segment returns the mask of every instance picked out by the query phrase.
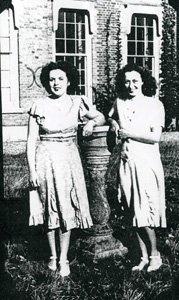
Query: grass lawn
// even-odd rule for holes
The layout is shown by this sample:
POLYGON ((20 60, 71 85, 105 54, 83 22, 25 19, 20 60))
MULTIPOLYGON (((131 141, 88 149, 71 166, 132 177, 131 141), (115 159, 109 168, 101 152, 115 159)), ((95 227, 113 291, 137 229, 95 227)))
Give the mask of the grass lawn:
MULTIPOLYGON (((179 172, 179 133, 172 132, 170 133, 163 133, 160 145, 162 159, 165 173, 166 191, 167 221, 168 225, 167 229, 157 229, 158 247, 163 259, 163 264, 160 270, 150 275, 143 271, 139 273, 131 273, 131 266, 138 255, 136 248, 136 239, 132 229, 125 223, 122 208, 114 201, 115 189, 109 193, 109 201, 111 205, 111 213, 110 224, 114 231, 114 236, 122 241, 124 245, 128 247, 129 252, 125 259, 120 260, 118 257, 113 257, 93 263, 87 260, 81 253, 80 243, 84 234, 80 231, 74 230, 72 235, 69 255, 71 274, 69 278, 61 279, 58 272, 54 273, 47 269, 48 251, 47 243, 44 231, 41 227, 33 228, 28 228, 27 223, 22 226, 18 227, 16 215, 11 218, 10 222, 13 234, 6 236, 2 241, 2 253, 1 258, 5 256, 5 265, 2 264, 1 271, 1 279, 0 300, 53 300, 69 300, 115 300, 119 299, 126 300, 169 300, 179 299, 179 186, 178 182, 179 172)), ((27 180, 26 175, 21 174, 21 178, 16 177, 10 183, 18 189, 18 182, 23 179, 25 188, 27 180)), ((25 172, 21 164, 22 160, 17 157, 17 164, 21 173, 25 172)), ((21 205, 20 216, 24 220, 26 205, 21 205)), ((10 160, 6 157, 6 169, 10 170, 10 160)), ((112 178, 115 173, 115 163, 110 171, 112 178)), ((11 195, 12 189, 10 187, 5 191, 7 195, 11 195)), ((5 179, 8 184, 8 176, 5 179)), ((25 195, 23 191, 21 196, 25 195)))

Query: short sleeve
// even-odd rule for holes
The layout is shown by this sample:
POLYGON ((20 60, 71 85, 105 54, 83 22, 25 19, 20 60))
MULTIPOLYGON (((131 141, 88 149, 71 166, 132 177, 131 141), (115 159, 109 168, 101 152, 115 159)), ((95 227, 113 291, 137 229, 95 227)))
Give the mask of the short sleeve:
POLYGON ((85 96, 81 96, 81 100, 79 110, 79 120, 83 120, 83 116, 84 118, 86 114, 93 110, 94 110, 93 106, 90 102, 89 98, 85 96))
POLYGON ((29 111, 28 110, 29 115, 35 117, 39 116, 40 118, 44 117, 45 113, 44 115, 44 106, 41 99, 33 103, 29 111))
POLYGON ((165 125, 165 112, 163 104, 161 101, 155 99, 154 101, 153 99, 153 103, 152 116, 151 127, 155 127, 155 126, 159 127, 157 126, 164 127, 165 125))

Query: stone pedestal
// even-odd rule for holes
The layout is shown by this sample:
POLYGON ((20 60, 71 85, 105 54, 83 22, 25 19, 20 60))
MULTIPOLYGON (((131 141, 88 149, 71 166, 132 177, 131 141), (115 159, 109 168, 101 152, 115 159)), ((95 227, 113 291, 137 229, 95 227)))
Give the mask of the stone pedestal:
POLYGON ((107 141, 107 135, 109 128, 108 126, 96 126, 92 136, 87 138, 83 138, 80 143, 81 149, 85 158, 86 165, 89 175, 89 186, 88 193, 90 208, 90 210, 94 225, 91 229, 86 230, 86 238, 83 242, 82 248, 84 253, 91 257, 94 262, 102 258, 105 258, 111 256, 119 256, 123 257, 127 252, 127 248, 124 247, 120 241, 115 239, 112 235, 112 231, 108 223, 110 215, 110 207, 107 199, 106 190, 106 174, 108 166, 110 154, 108 150, 107 141))

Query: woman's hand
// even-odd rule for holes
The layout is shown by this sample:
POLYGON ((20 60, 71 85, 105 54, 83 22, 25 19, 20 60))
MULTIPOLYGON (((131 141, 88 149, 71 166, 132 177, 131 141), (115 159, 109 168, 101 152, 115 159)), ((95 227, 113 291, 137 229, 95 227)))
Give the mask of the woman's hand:
POLYGON ((82 135, 84 136, 88 136, 92 135, 94 127, 96 124, 97 123, 93 120, 90 120, 84 125, 82 135))
POLYGON ((32 171, 34 172, 30 172, 29 175, 29 179, 30 187, 33 188, 37 188, 39 186, 39 182, 38 177, 36 171, 32 171))
POLYGON ((117 137, 122 140, 126 140, 126 139, 130 138, 130 134, 128 130, 124 129, 120 129, 119 128, 117 137))
POLYGON ((119 128, 119 124, 115 121, 116 120, 110 119, 110 125, 111 123, 110 129, 113 133, 114 132, 117 137, 118 137, 119 128))

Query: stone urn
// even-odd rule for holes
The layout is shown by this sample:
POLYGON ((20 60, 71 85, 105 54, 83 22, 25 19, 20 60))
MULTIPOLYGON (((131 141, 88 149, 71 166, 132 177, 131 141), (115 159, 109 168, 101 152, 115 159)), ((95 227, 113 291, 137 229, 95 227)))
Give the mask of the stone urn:
POLYGON ((108 168, 109 160, 111 154, 108 149, 108 143, 107 139, 109 128, 109 126, 98 126, 94 128, 93 135, 87 138, 83 138, 81 134, 79 141, 80 148, 85 160, 85 167, 88 174, 89 181, 88 186, 88 194, 91 216, 94 224, 92 228, 85 231, 86 233, 86 237, 83 241, 82 249, 84 253, 92 258, 94 262, 100 260, 98 259, 105 258, 111 256, 119 256, 123 257, 127 254, 127 250, 120 241, 114 238, 112 234, 113 232, 108 223, 110 215, 111 210, 108 201, 106 191, 107 188, 106 183, 106 173, 108 168))

